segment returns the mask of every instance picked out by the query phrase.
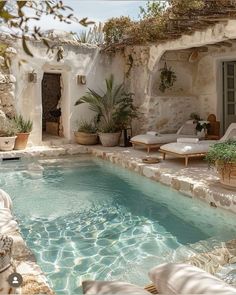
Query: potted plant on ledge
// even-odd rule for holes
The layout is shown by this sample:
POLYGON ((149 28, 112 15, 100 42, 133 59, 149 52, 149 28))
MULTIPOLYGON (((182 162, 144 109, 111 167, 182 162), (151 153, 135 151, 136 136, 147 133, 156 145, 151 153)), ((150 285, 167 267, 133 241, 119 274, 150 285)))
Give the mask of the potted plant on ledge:
POLYGON ((216 168, 219 174, 221 183, 228 188, 235 189, 236 189, 236 140, 228 140, 230 141, 222 142, 213 145, 210 149, 206 157, 206 159, 210 165, 212 165, 216 166, 216 168))
POLYGON ((79 144, 86 145, 94 145, 98 143, 97 129, 93 123, 91 122, 84 121, 80 121, 78 131, 75 131, 74 133, 76 142, 79 144))
POLYGON ((28 142, 28 138, 33 127, 33 122, 30 120, 25 120, 22 115, 17 115, 19 116, 15 116, 14 120, 18 130, 14 148, 16 150, 21 150, 26 148, 28 142))
POLYGON ((6 118, 4 120, 0 119, 0 150, 3 151, 9 151, 13 150, 15 142, 16 136, 15 136, 17 132, 17 128, 14 121, 10 119, 6 118))
POLYGON ((136 109, 133 104, 132 93, 125 92, 123 83, 115 86, 114 80, 114 76, 112 75, 107 79, 105 80, 106 84, 106 88, 104 92, 99 93, 91 89, 74 104, 79 105, 84 103, 88 103, 91 110, 94 111, 97 116, 97 120, 99 135, 100 140, 103 146, 111 147, 119 144, 120 137, 122 129, 130 123, 132 119, 137 117, 137 113, 136 109))

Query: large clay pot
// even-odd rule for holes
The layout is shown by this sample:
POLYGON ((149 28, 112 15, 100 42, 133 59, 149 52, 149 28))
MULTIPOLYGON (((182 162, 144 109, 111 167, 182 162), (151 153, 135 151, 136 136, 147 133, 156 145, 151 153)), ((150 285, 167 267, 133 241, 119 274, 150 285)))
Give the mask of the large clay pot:
POLYGON ((226 187, 232 189, 236 189, 236 162, 228 163, 227 164, 218 162, 216 165, 217 170, 220 177, 220 182, 226 187))
POLYGON ((96 133, 92 133, 78 132, 74 132, 76 142, 79 144, 84 145, 94 145, 98 143, 98 137, 96 133))
POLYGON ((0 150, 3 151, 9 151, 13 150, 15 143, 16 136, 11 136, 13 137, 0 137, 0 150))
POLYGON ((17 150, 22 150, 26 148, 28 142, 28 138, 30 134, 31 133, 18 133, 17 136, 15 143, 14 149, 17 150))
POLYGON ((115 133, 99 133, 99 137, 101 142, 103 146, 107 147, 111 147, 116 146, 118 145, 120 140, 121 132, 117 132, 115 133))

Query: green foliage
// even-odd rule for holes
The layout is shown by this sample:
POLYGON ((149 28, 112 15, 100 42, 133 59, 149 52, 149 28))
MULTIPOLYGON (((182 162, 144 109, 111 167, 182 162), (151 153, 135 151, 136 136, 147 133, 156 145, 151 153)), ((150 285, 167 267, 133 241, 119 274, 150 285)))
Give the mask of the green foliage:
POLYGON ((140 15, 139 15, 141 19, 153 18, 161 16, 165 10, 166 9, 167 1, 160 1, 158 0, 150 1, 151 0, 147 1, 145 7, 139 7, 140 9, 140 15))
POLYGON ((79 42, 87 44, 101 44, 104 42, 104 38, 103 29, 102 23, 99 23, 99 25, 96 25, 96 24, 87 31, 81 31, 76 37, 79 42))
POLYGON ((116 18, 112 18, 108 20, 105 24, 103 29, 105 41, 107 44, 111 43, 115 43, 121 41, 124 37, 127 30, 127 29, 133 25, 133 23, 129 17, 127 17, 121 16, 123 17, 116 18))
POLYGON ((91 89, 75 103, 75 105, 79 105, 84 103, 88 103, 90 109, 96 113, 97 117, 98 126, 98 130, 102 132, 115 132, 120 130, 126 126, 131 123, 132 118, 137 118, 137 109, 134 107, 133 102, 132 93, 126 93, 123 84, 115 85, 114 78, 113 74, 107 79, 105 79, 106 85, 106 90, 99 93, 91 89))
POLYGON ((112 45, 121 42, 125 44, 141 44, 152 43, 161 40, 165 40, 169 38, 174 37, 186 32, 189 32, 188 22, 191 25, 190 21, 197 21, 199 16, 207 17, 208 16, 214 16, 219 11, 223 11, 227 13, 226 5, 231 6, 236 8, 236 2, 229 0, 169 0, 163 1, 154 0, 147 2, 145 7, 140 7, 140 21, 135 22, 126 17, 114 18, 111 19, 106 22, 104 27, 105 41, 108 45, 112 45))
POLYGON ((33 126, 33 122, 30 120, 25 120, 22 115, 17 115, 19 116, 15 116, 13 120, 14 120, 16 127, 17 125, 18 133, 28 133, 32 131, 33 126))
POLYGON ((35 40, 42 39, 45 45, 50 49, 50 46, 46 38, 43 38, 40 27, 35 26, 31 32, 29 24, 32 21, 39 21, 43 15, 51 15, 57 20, 69 24, 73 22, 86 26, 94 23, 85 18, 79 20, 74 16, 73 11, 71 7, 65 5, 62 1, 54 0, 49 0, 45 1, 13 1, 11 6, 7 1, 0 1, 0 22, 8 26, 8 28, 12 29, 12 35, 16 35, 16 31, 20 31, 22 38, 22 44, 24 51, 30 56, 34 56, 27 44, 28 36, 32 36, 35 40), (16 9, 12 8, 13 5, 16 9))
POLYGON ((85 120, 81 120, 79 123, 78 132, 81 132, 93 134, 97 132, 97 129, 94 123, 93 122, 89 122, 85 120))
POLYGON ((229 141, 217 143, 213 145, 210 149, 207 154, 206 159, 208 161, 209 165, 215 165, 218 161, 218 163, 223 164, 235 163, 236 161, 236 140, 229 140, 229 141))
POLYGON ((7 118, 3 120, 1 117, 0 122, 1 120, 0 127, 0 137, 10 137, 16 135, 18 133, 18 129, 16 124, 14 120, 10 119, 7 118))
POLYGON ((174 72, 170 66, 168 69, 166 62, 164 66, 164 67, 160 69, 161 74, 160 75, 160 83, 159 88, 161 92, 165 92, 165 90, 171 88, 174 84, 177 79, 175 72, 174 72))

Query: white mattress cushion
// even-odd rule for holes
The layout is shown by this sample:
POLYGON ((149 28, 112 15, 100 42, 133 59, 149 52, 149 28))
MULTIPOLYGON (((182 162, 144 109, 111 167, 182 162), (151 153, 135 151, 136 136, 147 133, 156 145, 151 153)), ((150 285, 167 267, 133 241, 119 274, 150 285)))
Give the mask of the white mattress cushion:
POLYGON ((205 141, 201 141, 198 143, 179 143, 181 142, 176 143, 172 143, 166 144, 161 146, 161 150, 165 151, 179 154, 183 155, 188 154, 207 153, 209 149, 210 146, 217 142, 218 141, 207 140, 203 140, 205 141))
POLYGON ((178 137, 177 142, 184 143, 198 143, 199 142, 199 138, 181 138, 183 137, 179 138, 178 137))
POLYGON ((154 284, 160 294, 198 294, 231 295, 236 294, 236 289, 215 277, 204 271, 194 266, 185 264, 166 263, 154 268, 149 271, 149 276, 151 280, 154 284))
POLYGON ((145 144, 159 144, 173 142, 177 140, 178 135, 176 134, 164 134, 156 136, 148 134, 143 134, 135 136, 130 140, 133 142, 139 142, 145 144))
POLYGON ((83 290, 83 294, 120 294, 124 295, 125 294, 150 295, 150 293, 146 291, 141 287, 131 284, 123 282, 117 281, 84 281, 82 284, 83 290))

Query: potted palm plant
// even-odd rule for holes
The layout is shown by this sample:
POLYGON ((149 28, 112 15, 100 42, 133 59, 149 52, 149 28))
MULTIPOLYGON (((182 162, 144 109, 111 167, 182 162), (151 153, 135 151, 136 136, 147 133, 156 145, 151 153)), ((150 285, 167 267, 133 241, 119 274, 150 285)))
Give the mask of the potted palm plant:
POLYGON ((17 132, 18 131, 14 121, 10 119, 6 118, 0 118, 0 150, 3 151, 8 151, 13 150, 15 142, 16 136, 15 136, 17 132))
POLYGON ((97 132, 97 128, 94 126, 96 125, 91 122, 83 121, 80 121, 78 131, 75 131, 74 133, 76 142, 79 144, 86 145, 93 145, 97 144, 98 140, 97 132))
POLYGON ((28 138, 33 127, 33 122, 30 120, 25 120, 22 115, 18 115, 14 117, 14 120, 18 130, 14 148, 16 150, 21 150, 26 148, 28 140, 28 138))
POLYGON ((236 140, 229 140, 229 141, 217 143, 212 146, 207 154, 206 159, 211 167, 211 164, 215 166, 219 174, 220 178, 220 182, 226 187, 236 189, 236 140))
POLYGON ((107 146, 109 147, 118 145, 120 140, 121 130, 125 128, 130 123, 133 118, 137 117, 137 111, 133 104, 133 94, 125 92, 123 83, 118 85, 115 84, 113 74, 107 79, 105 79, 106 86, 105 90, 99 93, 91 89, 74 104, 79 105, 84 103, 88 103, 91 110, 95 112, 97 116, 98 132, 100 140, 103 146, 107 146))

